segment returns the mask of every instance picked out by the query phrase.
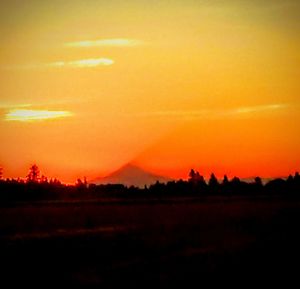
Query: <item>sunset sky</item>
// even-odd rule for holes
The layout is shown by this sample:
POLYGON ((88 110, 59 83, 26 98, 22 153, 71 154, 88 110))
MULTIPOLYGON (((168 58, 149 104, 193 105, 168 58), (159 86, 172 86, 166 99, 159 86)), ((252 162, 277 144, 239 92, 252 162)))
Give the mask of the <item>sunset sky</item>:
POLYGON ((194 168, 207 177, 213 171, 220 177, 224 174, 248 177, 259 175, 266 177, 285 176, 300 169, 300 2, 296 0, 203 0, 145 1, 47 0, 9 1, 0 1, 0 163, 5 177, 25 177, 31 163, 36 163, 45 175, 58 178, 65 182, 74 182, 76 178, 86 176, 90 179, 108 174, 128 162, 132 162, 154 173, 176 178, 186 178, 190 168, 194 168))

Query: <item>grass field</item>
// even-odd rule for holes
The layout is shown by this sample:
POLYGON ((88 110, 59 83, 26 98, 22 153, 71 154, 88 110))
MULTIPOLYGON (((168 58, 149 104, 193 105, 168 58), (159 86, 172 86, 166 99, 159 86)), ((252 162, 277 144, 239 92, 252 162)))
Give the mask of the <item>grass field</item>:
POLYGON ((300 259, 299 240, 300 200, 275 197, 208 197, 200 199, 179 198, 160 200, 113 200, 82 202, 45 202, 0 208, 0 237, 1 279, 3 284, 40 286, 55 285, 107 288, 139 288, 194 287, 198 288, 205 280, 211 282, 235 282, 239 276, 247 283, 262 279, 266 281, 289 280, 297 281, 300 259))

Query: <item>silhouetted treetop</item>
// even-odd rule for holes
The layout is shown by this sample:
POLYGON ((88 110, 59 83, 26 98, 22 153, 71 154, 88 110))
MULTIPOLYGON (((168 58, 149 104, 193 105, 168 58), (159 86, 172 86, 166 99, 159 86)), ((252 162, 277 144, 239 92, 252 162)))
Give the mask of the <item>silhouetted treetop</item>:
POLYGON ((222 183, 223 185, 227 185, 229 182, 227 175, 224 175, 222 183))
POLYGON ((255 177, 255 179, 254 180, 256 185, 261 186, 262 186, 262 179, 259 177, 255 177))
POLYGON ((40 179, 40 171, 37 165, 35 164, 34 164, 29 168, 29 172, 27 176, 27 182, 29 182, 38 183, 40 179))
POLYGON ((209 180, 209 183, 208 183, 210 187, 214 187, 219 185, 217 184, 219 184, 217 179, 215 175, 213 174, 215 173, 212 173, 209 180))
POLYGON ((189 174, 189 179, 187 180, 191 183, 198 184, 203 183, 201 184, 205 184, 205 180, 203 176, 201 175, 200 174, 198 171, 194 171, 192 168, 189 174))
POLYGON ((196 173, 195 173, 194 169, 191 169, 190 173, 189 174, 189 179, 187 179, 191 182, 193 182, 195 178, 196 173))

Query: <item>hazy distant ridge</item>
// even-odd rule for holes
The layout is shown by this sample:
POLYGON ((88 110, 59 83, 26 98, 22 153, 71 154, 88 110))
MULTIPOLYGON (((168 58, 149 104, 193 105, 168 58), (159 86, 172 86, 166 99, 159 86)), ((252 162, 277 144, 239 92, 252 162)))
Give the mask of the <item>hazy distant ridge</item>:
POLYGON ((146 171, 139 167, 132 164, 126 164, 117 170, 103 178, 98 178, 92 181, 92 183, 99 184, 123 184, 127 186, 131 186, 144 187, 145 185, 149 185, 154 183, 157 181, 162 182, 166 182, 172 180, 167 177, 156 175, 146 171))

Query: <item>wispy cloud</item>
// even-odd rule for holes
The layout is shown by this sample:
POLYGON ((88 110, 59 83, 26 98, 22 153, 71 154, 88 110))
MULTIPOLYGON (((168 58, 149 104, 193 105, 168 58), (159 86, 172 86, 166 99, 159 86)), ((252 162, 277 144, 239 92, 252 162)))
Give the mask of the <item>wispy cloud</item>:
POLYGON ((20 104, 6 103, 0 103, 0 109, 3 110, 1 109, 7 110, 5 109, 20 108, 28 107, 32 106, 32 104, 18 103, 20 104))
POLYGON ((246 114, 260 112, 268 111, 272 111, 282 109, 287 107, 287 104, 268 104, 270 105, 266 105, 247 107, 242 107, 235 109, 230 112, 233 114, 246 114))
POLYGON ((27 64, 21 65, 14 65, 2 67, 3 68, 9 70, 21 69, 28 70, 34 69, 55 68, 93 68, 99 66, 109 66, 114 64, 114 60, 107 58, 92 58, 90 59, 84 59, 69 61, 61 61, 46 63, 27 64))
POLYGON ((115 62, 111 59, 105 58, 97 58, 95 59, 86 59, 71 61, 66 62, 64 61, 55 62, 47 64, 46 65, 50 67, 68 67, 75 68, 90 67, 94 67, 103 65, 106 66, 111 65, 115 62))
POLYGON ((289 106, 286 104, 272 104, 268 105, 264 105, 245 107, 240 107, 232 109, 211 109, 189 110, 165 110, 146 112, 141 112, 135 115, 141 117, 153 117, 175 119, 184 119, 188 120, 197 119, 211 119, 227 117, 234 117, 243 116, 260 113, 265 113, 269 112, 278 111, 286 108, 289 106))
POLYGON ((107 39, 93 40, 89 40, 74 42, 69 42, 64 44, 64 46, 69 47, 80 47, 84 48, 95 47, 130 47, 139 46, 143 44, 144 44, 144 42, 139 40, 122 38, 116 38, 114 39, 107 39))
POLYGON ((5 120, 8 121, 15 121, 28 122, 55 119, 73 116, 73 113, 69 111, 57 111, 43 110, 23 109, 11 109, 5 116, 5 120))

